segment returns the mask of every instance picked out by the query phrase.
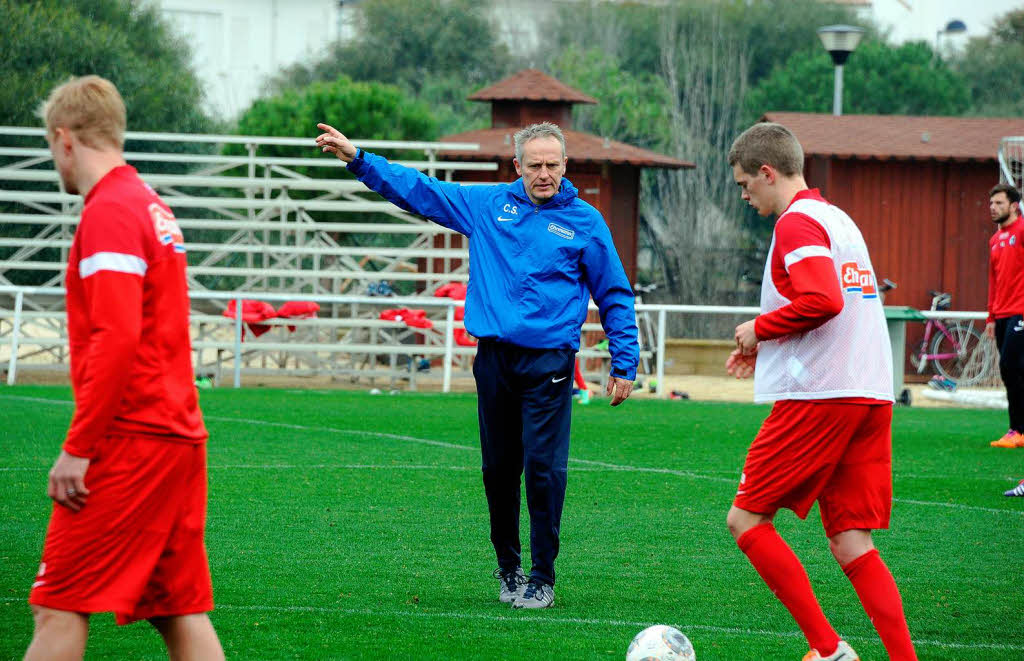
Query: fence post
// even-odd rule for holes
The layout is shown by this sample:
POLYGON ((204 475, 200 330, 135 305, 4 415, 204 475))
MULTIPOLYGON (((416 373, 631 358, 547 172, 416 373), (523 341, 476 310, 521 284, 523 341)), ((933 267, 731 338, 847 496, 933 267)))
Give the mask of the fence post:
POLYGON ((11 344, 11 354, 8 366, 7 385, 11 386, 15 385, 20 330, 24 292, 20 290, 16 291, 11 344))
POLYGON ((240 388, 241 355, 243 299, 240 296, 236 301, 235 333, 234 340, 234 378, 233 385, 235 389, 240 388))
POLYGON ((657 385, 656 392, 657 398, 661 399, 665 398, 666 392, 664 385, 664 368, 666 321, 666 309, 658 309, 657 334, 657 340, 656 373, 657 385))
POLYGON ((448 393, 451 389, 451 379, 453 355, 454 313, 455 304, 452 302, 447 305, 446 312, 445 351, 444 355, 443 374, 443 392, 448 393))

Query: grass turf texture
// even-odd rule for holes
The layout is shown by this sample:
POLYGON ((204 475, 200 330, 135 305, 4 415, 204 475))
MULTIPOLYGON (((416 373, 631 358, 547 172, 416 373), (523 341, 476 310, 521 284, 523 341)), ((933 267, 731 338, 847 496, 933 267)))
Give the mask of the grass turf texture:
MULTIPOLYGON (((672 624, 692 638, 700 660, 797 659, 807 650, 800 632, 736 547, 724 524, 745 450, 769 409, 754 405, 632 400, 616 411, 603 400, 574 410, 569 485, 564 514, 555 608, 539 612, 515 612, 498 603, 479 462, 475 396, 404 393, 394 397, 340 391, 222 390, 201 393, 210 434, 208 548, 218 609, 211 615, 229 657, 271 659, 511 659, 621 659, 632 636, 650 623, 672 624)), ((907 616, 922 659, 1024 659, 1023 500, 1000 495, 1024 474, 1024 452, 987 447, 1005 425, 1005 412, 897 409, 894 424, 895 501, 892 528, 875 539, 902 590, 907 616)), ((0 389, 0 658, 20 658, 32 633, 26 597, 38 563, 49 512, 44 483, 72 413, 68 388, 24 387, 0 389)), ((822 606, 839 632, 868 660, 886 656, 851 587, 829 554, 815 509, 804 523, 785 510, 776 519, 778 529, 805 563, 822 606)), ((117 629, 110 614, 94 616, 87 658, 162 658, 164 651, 156 633, 145 623, 117 629)))

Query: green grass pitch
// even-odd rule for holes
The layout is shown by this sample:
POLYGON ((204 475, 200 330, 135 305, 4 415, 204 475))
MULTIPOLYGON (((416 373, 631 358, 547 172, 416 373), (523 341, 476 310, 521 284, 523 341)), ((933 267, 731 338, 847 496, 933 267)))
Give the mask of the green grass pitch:
MULTIPOLYGON (((633 400, 614 410, 603 399, 574 409, 569 485, 563 521, 555 608, 538 612, 515 612, 498 603, 479 462, 475 396, 404 393, 398 396, 373 396, 360 392, 228 389, 202 392, 202 405, 210 432, 208 545, 217 608, 211 616, 230 659, 622 659, 631 636, 651 623, 672 624, 691 637, 700 660, 800 659, 806 648, 802 635, 736 547, 724 523, 747 446, 769 408, 755 405, 633 400)), ((1001 496, 1024 475, 1024 450, 992 449, 987 443, 1005 428, 1005 413, 990 411, 897 409, 894 424, 895 511, 891 530, 876 533, 876 542, 901 587, 910 626, 922 659, 1024 659, 1024 500, 1001 496)), ((20 658, 31 635, 31 619, 25 599, 37 567, 50 507, 45 495, 46 474, 59 449, 72 409, 67 388, 18 386, 0 390, 0 659, 20 658)), ((829 554, 815 508, 804 523, 785 511, 776 520, 779 530, 803 560, 826 614, 866 661, 886 656, 851 587, 829 554)), ((146 623, 117 629, 111 615, 94 616, 87 658, 148 659, 164 655, 159 638, 146 623)))

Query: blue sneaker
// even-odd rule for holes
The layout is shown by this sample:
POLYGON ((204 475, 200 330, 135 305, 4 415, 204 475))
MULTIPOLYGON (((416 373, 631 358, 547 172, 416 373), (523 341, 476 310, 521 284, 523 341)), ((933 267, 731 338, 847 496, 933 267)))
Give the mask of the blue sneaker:
POLYGON ((936 374, 928 383, 928 386, 936 390, 952 392, 957 390, 957 382, 951 379, 936 374))

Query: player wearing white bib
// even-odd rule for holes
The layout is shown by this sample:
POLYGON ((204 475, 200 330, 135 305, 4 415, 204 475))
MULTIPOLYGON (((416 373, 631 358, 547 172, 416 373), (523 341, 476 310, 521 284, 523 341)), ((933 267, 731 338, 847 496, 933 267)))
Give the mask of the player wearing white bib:
POLYGON ((883 310, 878 299, 873 268, 861 233, 849 216, 807 187, 803 175, 803 151, 793 134, 779 124, 759 123, 741 134, 730 149, 729 162, 743 198, 763 216, 778 215, 762 286, 760 316, 736 327, 736 347, 725 366, 737 379, 755 375, 755 400, 776 403, 748 451, 738 491, 726 522, 742 551, 799 625, 811 647, 804 660, 856 661, 857 655, 836 633, 820 608, 803 565, 772 525, 777 509, 789 508, 803 519, 817 500, 831 551, 853 586, 892 660, 916 660, 897 585, 872 542, 871 530, 888 528, 892 496, 891 472, 892 360, 883 310))

